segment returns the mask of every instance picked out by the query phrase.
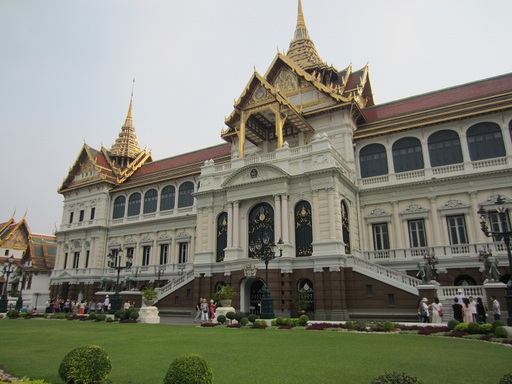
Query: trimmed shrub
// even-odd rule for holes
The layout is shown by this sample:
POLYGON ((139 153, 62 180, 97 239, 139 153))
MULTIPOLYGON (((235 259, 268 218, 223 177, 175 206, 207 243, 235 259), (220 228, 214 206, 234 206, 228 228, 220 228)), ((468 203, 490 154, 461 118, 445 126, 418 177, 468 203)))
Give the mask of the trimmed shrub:
POLYGON ((175 359, 171 364, 164 379, 163 384, 208 384, 213 383, 213 374, 210 367, 204 358, 195 354, 187 354, 175 359))
POLYGON ((284 325, 284 318, 282 317, 277 317, 276 321, 276 325, 279 326, 284 325))
POLYGON ((236 312, 235 313, 235 317, 234 317, 236 321, 240 323, 241 319, 245 317, 246 317, 248 316, 244 313, 246 312, 238 311, 236 312))
POLYGON ((132 320, 137 320, 139 317, 139 312, 135 310, 132 310, 128 312, 129 314, 129 318, 132 320))
POLYGON ((460 323, 455 326, 454 331, 464 332, 468 333, 468 329, 469 325, 468 323, 460 323))
POLYGON ((354 322, 350 321, 347 321, 345 324, 346 329, 349 330, 353 330, 355 329, 355 325, 354 322))
POLYGON ((105 321, 106 319, 106 314, 97 314, 96 317, 95 321, 101 322, 99 321, 105 321))
POLYGON ((365 321, 361 320, 360 320, 355 323, 355 330, 360 331, 367 331, 367 323, 365 321))
POLYGON ((395 331, 395 324, 390 321, 385 321, 383 325, 386 332, 391 332, 395 331))
POLYGON ((220 315, 216 317, 218 318, 217 319, 218 323, 223 324, 224 324, 226 320, 226 316, 224 315, 220 315))
POLYGON ((65 384, 93 384, 101 382, 106 379, 112 368, 109 357, 105 351, 100 347, 96 345, 85 345, 74 349, 65 356, 60 365, 59 370, 59 375, 65 384))
POLYGON ((492 323, 493 333, 497 327, 501 326, 505 326, 505 325, 502 321, 498 320, 496 320, 492 323))
POLYGON ((115 318, 121 320, 125 320, 127 317, 127 315, 125 311, 123 310, 119 310, 115 312, 114 315, 115 318))
POLYGON ((503 326, 498 326, 494 331, 495 336, 498 338, 506 338, 508 337, 508 333, 507 329, 503 326))
POLYGON ((480 325, 478 323, 472 322, 468 324, 468 332, 471 334, 479 334, 481 331, 480 325))
POLYGON ((6 312, 6 317, 10 319, 15 319, 19 318, 20 314, 19 311, 15 310, 10 310, 6 312))
POLYGON ((258 317, 254 314, 251 314, 248 316, 247 317, 249 321, 249 322, 254 323, 255 321, 258 317))
POLYGON ((97 316, 97 314, 93 312, 89 313, 89 319, 91 320, 95 320, 97 316))
POLYGON ((248 318, 246 317, 242 317, 244 318, 241 318, 239 322, 242 326, 246 326, 249 322, 248 318))
POLYGON ((306 315, 301 315, 298 320, 299 327, 300 326, 307 326, 307 325, 309 321, 309 317, 306 315))
POLYGON ((482 334, 489 334, 493 332, 493 329, 491 324, 487 324, 481 324, 480 326, 480 330, 482 334))
POLYGON ((265 320, 255 320, 253 324, 254 327, 266 328, 267 326, 267 324, 265 320))
POLYGON ((231 321, 235 319, 235 312, 234 312, 230 311, 232 312, 227 312, 225 316, 226 316, 227 319, 231 320, 231 321))
POLYGON ((500 378, 500 380, 498 384, 512 384, 512 372, 507 374, 506 374, 500 378))
POLYGON ((459 323, 459 321, 454 319, 450 320, 449 320, 447 324, 449 329, 450 330, 454 330, 454 329, 459 323))
POLYGON ((387 372, 374 378, 371 382, 371 384, 421 384, 421 382, 415 377, 407 374, 403 372, 387 372))

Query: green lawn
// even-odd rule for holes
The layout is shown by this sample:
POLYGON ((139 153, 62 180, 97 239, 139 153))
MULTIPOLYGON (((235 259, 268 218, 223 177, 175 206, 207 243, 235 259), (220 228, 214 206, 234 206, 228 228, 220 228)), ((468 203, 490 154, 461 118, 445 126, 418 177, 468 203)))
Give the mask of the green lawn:
POLYGON ((11 373, 53 383, 61 383, 58 373, 58 367, 64 356, 75 347, 86 344, 96 344, 104 348, 110 357, 113 368, 109 377, 114 384, 152 384, 161 383, 170 364, 177 356, 187 353, 197 353, 210 362, 216 384, 231 383, 280 383, 370 383, 372 378, 386 371, 403 371, 416 376, 425 383, 440 384, 460 383, 497 384, 500 376, 512 371, 512 347, 478 341, 429 336, 386 334, 365 334, 341 332, 299 330, 204 328, 189 326, 84 322, 62 320, 22 319, 14 320, 0 319, 0 363, 11 373))

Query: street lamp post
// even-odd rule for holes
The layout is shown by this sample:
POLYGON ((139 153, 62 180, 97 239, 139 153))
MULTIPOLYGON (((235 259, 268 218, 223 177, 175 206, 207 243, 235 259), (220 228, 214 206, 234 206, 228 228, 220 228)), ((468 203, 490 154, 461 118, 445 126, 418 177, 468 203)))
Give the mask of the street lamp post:
MULTIPOLYGON (((276 255, 275 248, 276 244, 270 242, 267 234, 264 232, 262 237, 256 239, 256 242, 251 241, 249 246, 251 254, 265 263, 265 286, 263 290, 261 301, 261 309, 260 318, 265 319, 270 319, 275 318, 273 299, 269 288, 268 267, 269 262, 277 257, 276 255)), ((284 243, 280 238, 277 244, 279 251, 279 257, 281 257, 284 243)))
POLYGON ((112 312, 120 310, 122 305, 121 301, 121 297, 119 293, 120 287, 120 282, 119 284, 121 270, 130 269, 132 265, 133 256, 128 255, 126 258, 126 265, 121 265, 123 253, 122 249, 115 249, 110 252, 107 256, 109 258, 108 265, 111 268, 117 270, 117 278, 114 297, 112 299, 111 304, 111 308, 112 312))
POLYGON ((12 256, 7 259, 7 262, 4 262, 4 263, 2 271, 3 276, 7 276, 4 284, 2 293, 0 301, 0 313, 6 313, 7 311, 8 301, 7 288, 10 274, 14 272, 14 269, 11 267, 14 263, 14 257, 12 256))
POLYGON ((507 212, 504 206, 504 200, 499 194, 495 202, 497 212, 499 220, 499 227, 489 229, 489 213, 481 204, 478 212, 480 219, 481 231, 488 237, 494 236, 496 239, 501 240, 505 243, 509 265, 510 277, 507 286, 507 291, 505 297, 508 312, 507 325, 512 327, 512 260, 511 245, 512 232, 508 225, 507 212))

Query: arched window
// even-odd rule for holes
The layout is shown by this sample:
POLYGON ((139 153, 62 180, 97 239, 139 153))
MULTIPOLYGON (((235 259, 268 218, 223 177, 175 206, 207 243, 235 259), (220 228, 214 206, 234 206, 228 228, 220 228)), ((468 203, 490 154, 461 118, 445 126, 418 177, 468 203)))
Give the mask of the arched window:
POLYGON ((130 195, 128 202, 128 212, 127 216, 129 217, 131 216, 135 216, 140 214, 141 202, 141 194, 137 192, 130 195))
POLYGON ((342 199, 341 204, 341 210, 342 232, 342 239, 345 244, 345 251, 346 255, 351 253, 350 238, 350 234, 349 215, 346 203, 342 199))
POLYGON ((118 196, 114 201, 113 217, 112 218, 114 219, 123 218, 125 214, 125 210, 126 200, 125 196, 118 196))
POLYGON ((405 172, 418 169, 423 169, 424 165, 420 140, 412 137, 408 137, 397 140, 392 146, 393 155, 394 169, 395 173, 405 172))
POLYGON ((156 189, 152 189, 148 191, 147 191, 144 196, 144 204, 143 213, 145 213, 143 214, 156 212, 157 208, 158 196, 157 190, 156 189))
POLYGON ((194 184, 191 182, 185 182, 180 186, 179 191, 178 204, 178 208, 192 206, 194 201, 193 195, 194 189, 194 184))
POLYGON ((312 222, 311 205, 306 201, 299 201, 295 207, 295 242, 296 256, 311 256, 313 251, 312 243, 313 239, 312 232, 312 222))
POLYGON ((166 187, 162 189, 160 201, 160 211, 162 211, 174 209, 175 205, 175 187, 173 186, 166 186, 166 187))
POLYGON ((509 123, 509 135, 512 142, 512 119, 509 123))
POLYGON ((274 235, 274 212, 272 207, 266 203, 257 204, 250 212, 249 217, 249 258, 259 258, 264 252, 269 251, 267 245, 276 242, 274 235))
POLYGON ((227 246, 227 230, 228 218, 226 212, 222 212, 217 219, 217 238, 216 257, 216 261, 219 262, 224 261, 225 251, 224 251, 227 246))
POLYGON ((386 151, 385 147, 381 144, 369 144, 362 148, 359 154, 361 177, 363 178, 389 174, 388 173, 388 167, 386 151))
POLYGON ((463 157, 458 134, 454 131, 450 130, 441 130, 430 135, 428 139, 428 147, 431 167, 435 167, 453 164, 458 164, 463 162, 463 157))
POLYGON ((468 129, 466 134, 470 156, 472 161, 476 161, 485 159, 505 156, 505 149, 501 129, 498 124, 490 122, 482 122, 484 123, 479 123, 472 126, 468 129))
POLYGON ((314 287, 312 281, 306 278, 299 280, 297 288, 298 289, 297 300, 297 309, 300 311, 305 311, 314 312, 314 287))

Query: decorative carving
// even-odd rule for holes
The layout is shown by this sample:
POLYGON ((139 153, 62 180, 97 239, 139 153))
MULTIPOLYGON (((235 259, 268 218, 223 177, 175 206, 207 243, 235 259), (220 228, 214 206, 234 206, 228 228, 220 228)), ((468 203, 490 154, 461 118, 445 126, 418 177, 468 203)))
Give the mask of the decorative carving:
POLYGON ((279 73, 273 85, 280 90, 286 92, 293 91, 298 88, 298 83, 296 75, 295 75, 287 69, 283 68, 279 73))
POLYGON ((243 265, 244 275, 247 277, 252 277, 256 276, 257 270, 257 265, 253 263, 249 262, 248 262, 243 265))
POLYGON ((377 208, 373 210, 372 210, 368 216, 369 217, 377 217, 383 216, 387 216, 391 215, 384 210, 384 209, 377 208))

